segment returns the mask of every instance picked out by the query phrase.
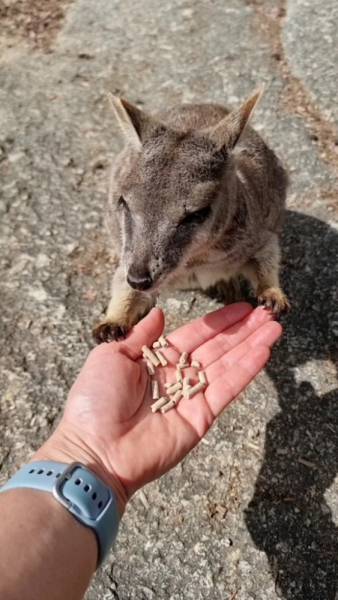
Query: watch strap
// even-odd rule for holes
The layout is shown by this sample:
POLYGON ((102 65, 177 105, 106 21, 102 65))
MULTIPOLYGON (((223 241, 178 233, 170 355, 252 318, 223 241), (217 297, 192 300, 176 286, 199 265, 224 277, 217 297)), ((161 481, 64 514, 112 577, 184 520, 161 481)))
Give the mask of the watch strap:
POLYGON ((1 488, 0 492, 16 488, 31 488, 52 493, 57 501, 61 504, 81 523, 93 529, 97 537, 99 549, 98 566, 103 562, 116 538, 119 525, 119 515, 115 496, 102 480, 81 463, 75 462, 69 465, 51 461, 39 461, 26 464, 1 488))

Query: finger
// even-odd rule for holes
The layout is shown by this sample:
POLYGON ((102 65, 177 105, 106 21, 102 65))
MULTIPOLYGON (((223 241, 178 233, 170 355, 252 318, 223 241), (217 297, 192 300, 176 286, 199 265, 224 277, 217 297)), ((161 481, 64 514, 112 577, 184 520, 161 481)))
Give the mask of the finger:
POLYGON ((251 349, 262 345, 270 348, 279 338, 282 332, 282 328, 280 324, 276 322, 271 321, 262 325, 261 327, 242 342, 229 351, 207 367, 206 372, 208 381, 211 382, 223 374, 232 367, 236 365, 251 349))
POLYGON ((151 346, 154 341, 163 333, 164 325, 164 316, 162 310, 158 308, 153 308, 148 315, 137 324, 127 335, 125 340, 118 343, 118 349, 135 361, 142 353, 142 346, 145 345, 151 346))
MULTIPOLYGON (((206 369, 207 378, 209 385, 218 378, 237 365, 247 355, 250 350, 254 349, 258 346, 271 346, 279 337, 282 331, 281 326, 275 322, 268 322, 261 327, 246 340, 231 350, 228 354, 224 355, 206 369)), ((202 392, 193 397, 194 409, 192 414, 190 401, 181 400, 178 407, 180 414, 193 425, 201 438, 211 425, 214 419, 214 415, 211 411, 210 407, 206 404, 202 392)), ((196 373, 194 369, 187 369, 184 374, 191 377, 193 382, 196 378, 196 373)))
POLYGON ((253 311, 251 305, 244 303, 236 303, 207 314, 200 318, 188 324, 183 326, 171 333, 167 336, 168 340, 172 346, 176 347, 180 351, 184 350, 190 353, 203 344, 214 337, 222 331, 232 326, 236 323, 240 321, 253 311))
POLYGON ((226 372, 220 376, 207 387, 205 392, 205 396, 212 413, 215 418, 222 412, 231 401, 235 399, 256 376, 266 363, 270 355, 270 349, 266 346, 258 346, 250 350, 237 364, 233 366, 226 372))
MULTIPOLYGON (((204 369, 210 365, 232 349, 238 345, 263 325, 272 321, 273 317, 269 312, 260 307, 254 310, 248 305, 251 310, 242 320, 238 322, 217 334, 203 344, 192 353, 191 358, 199 361, 204 369)), ((203 320, 205 317, 190 324, 190 326, 185 326, 167 336, 171 346, 163 351, 168 362, 171 367, 175 366, 178 360, 177 351, 185 350, 189 346, 189 342, 185 341, 174 346, 172 342, 172 336, 182 331, 203 320)), ((224 308, 205 316, 214 316, 218 319, 222 311, 224 315, 224 308)), ((195 369, 185 371, 185 376, 194 378, 195 374, 195 369)), ((192 329, 192 336, 196 328, 192 329)), ((237 308, 238 305, 232 305, 237 308)))
MULTIPOLYGON (((244 303, 237 303, 220 309, 195 320, 189 324, 185 325, 166 336, 170 347, 162 350, 169 364, 169 367, 175 367, 178 361, 178 357, 182 351, 187 351, 190 355, 192 346, 193 347, 209 340, 211 344, 215 335, 219 332, 232 325, 253 311, 251 305, 244 303)), ((186 376, 193 376, 195 373, 194 369, 187 372, 186 376)), ((240 320, 238 326, 243 322, 240 320)), ((262 310, 267 316, 268 313, 262 310)))
MULTIPOLYGON (((271 313, 259 307, 246 316, 243 320, 237 323, 225 331, 220 333, 197 349, 192 355, 192 359, 197 360, 202 364, 204 369, 216 361, 252 335, 267 323, 275 323, 272 319, 271 313)), ((277 327, 270 331, 279 331, 279 327, 277 323, 277 327)))
POLYGON ((199 347, 193 354, 192 358, 201 362, 204 368, 211 364, 235 347, 251 335, 263 325, 268 322, 272 322, 272 314, 260 307, 247 314, 241 321, 236 323, 199 347))

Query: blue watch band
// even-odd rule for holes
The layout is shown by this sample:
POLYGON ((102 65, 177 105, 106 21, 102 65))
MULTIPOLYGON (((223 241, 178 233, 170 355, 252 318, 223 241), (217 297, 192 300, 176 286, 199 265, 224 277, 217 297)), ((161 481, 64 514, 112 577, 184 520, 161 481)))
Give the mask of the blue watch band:
POLYGON ((99 477, 94 474, 83 464, 75 462, 69 465, 50 461, 31 462, 21 468, 0 490, 0 492, 15 488, 31 488, 53 493, 56 500, 60 503, 81 523, 93 529, 97 537, 99 549, 98 562, 99 567, 107 555, 116 538, 119 525, 119 515, 116 500, 112 492, 99 477))

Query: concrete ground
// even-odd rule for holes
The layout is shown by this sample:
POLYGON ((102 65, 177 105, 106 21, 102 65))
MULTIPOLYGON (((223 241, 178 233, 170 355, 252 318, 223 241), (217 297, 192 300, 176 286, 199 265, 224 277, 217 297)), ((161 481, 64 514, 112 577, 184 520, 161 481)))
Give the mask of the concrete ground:
MULTIPOLYGON (((176 469, 135 496, 127 510, 116 546, 87 593, 86 600, 217 600, 335 600, 338 596, 338 395, 337 391, 338 291, 338 152, 337 109, 338 73, 337 4, 336 0, 210 0, 146 0, 76 0, 67 5, 60 0, 0 0, 0 311, 0 480, 5 480, 49 434, 59 418, 70 385, 92 345, 90 330, 106 306, 111 266, 103 226, 108 167, 120 144, 106 97, 107 92, 117 90, 148 110, 179 102, 212 101, 235 105, 263 81, 268 87, 254 120, 256 127, 284 161, 292 177, 283 237, 283 283, 294 308, 284 322, 285 332, 266 369, 218 421, 201 445, 176 469)), ((180 293, 162 299, 169 330, 217 305, 195 293, 180 293)))

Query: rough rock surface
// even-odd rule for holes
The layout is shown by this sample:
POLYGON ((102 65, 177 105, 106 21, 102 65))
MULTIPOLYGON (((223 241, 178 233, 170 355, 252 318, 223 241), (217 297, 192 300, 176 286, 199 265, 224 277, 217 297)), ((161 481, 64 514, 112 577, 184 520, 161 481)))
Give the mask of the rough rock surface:
MULTIPOLYGON (((283 233, 284 286, 291 299, 294 311, 284 320, 285 332, 266 369, 219 420, 196 450, 176 469, 144 490, 149 506, 137 494, 127 510, 116 546, 104 568, 97 573, 86 599, 153 600, 212 600, 216 599, 271 600, 334 600, 337 594, 338 446, 337 345, 338 337, 338 200, 337 196, 338 136, 334 123, 337 119, 337 10, 335 1, 239 0, 172 0, 162 3, 152 0, 76 0, 67 6, 53 0, 34 11, 34 23, 28 22, 24 0, 1 0, 0 5, 4 26, 0 31, 0 387, 0 481, 5 479, 48 435, 60 416, 67 392, 92 344, 90 329, 106 306, 111 265, 103 225, 109 162, 120 146, 105 93, 116 89, 149 110, 178 102, 211 101, 235 105, 263 81, 268 85, 253 122, 288 166, 292 179, 288 214, 283 233)), ((180 293, 162 299, 169 329, 214 308, 216 304, 194 293, 180 293)))

